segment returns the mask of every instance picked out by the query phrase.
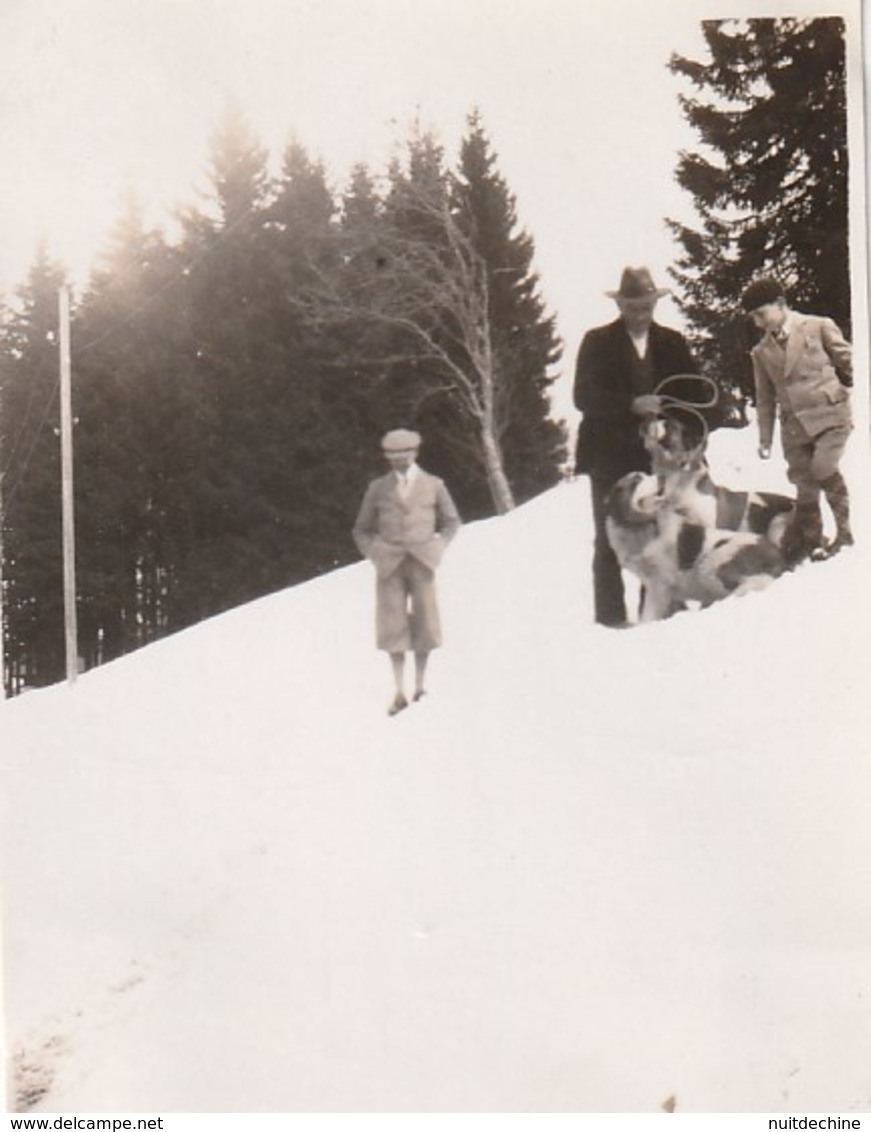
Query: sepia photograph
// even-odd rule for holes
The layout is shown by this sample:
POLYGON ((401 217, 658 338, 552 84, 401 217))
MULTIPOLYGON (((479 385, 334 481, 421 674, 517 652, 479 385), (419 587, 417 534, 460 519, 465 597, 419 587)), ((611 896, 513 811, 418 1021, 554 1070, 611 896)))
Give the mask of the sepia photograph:
POLYGON ((7 1114, 127 1114, 144 1129, 155 1114, 769 1114, 781 1122, 813 1112, 846 1129, 871 1108, 871 446, 863 1, 679 0, 3 0, 0 10, 0 541, 0 1019, 7 1114))

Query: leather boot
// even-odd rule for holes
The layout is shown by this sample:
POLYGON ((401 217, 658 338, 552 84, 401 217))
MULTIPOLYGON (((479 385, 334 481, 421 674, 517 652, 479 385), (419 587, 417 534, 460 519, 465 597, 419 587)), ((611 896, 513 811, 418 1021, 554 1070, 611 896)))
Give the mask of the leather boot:
POLYGON ((821 485, 833 514, 836 526, 835 538, 827 548, 829 557, 844 547, 854 545, 854 539, 850 524, 850 511, 848 490, 843 477, 840 472, 836 472, 828 478, 821 485))

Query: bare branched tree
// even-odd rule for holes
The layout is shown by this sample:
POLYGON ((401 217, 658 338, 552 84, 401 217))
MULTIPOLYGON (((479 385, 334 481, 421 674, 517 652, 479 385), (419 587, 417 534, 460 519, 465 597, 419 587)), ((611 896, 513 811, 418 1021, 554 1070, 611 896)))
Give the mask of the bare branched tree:
POLYGON ((500 442, 500 397, 489 314, 488 274, 485 262, 459 224, 447 201, 408 186, 406 204, 412 206, 416 223, 411 231, 402 229, 382 214, 351 232, 337 227, 334 254, 311 266, 312 284, 295 300, 309 325, 323 334, 342 328, 342 340, 354 342, 354 368, 372 367, 384 374, 397 364, 413 362, 420 383, 415 392, 416 406, 433 397, 449 397, 472 427, 478 450, 475 455, 484 469, 496 511, 501 514, 515 507, 513 494, 505 472, 500 442))

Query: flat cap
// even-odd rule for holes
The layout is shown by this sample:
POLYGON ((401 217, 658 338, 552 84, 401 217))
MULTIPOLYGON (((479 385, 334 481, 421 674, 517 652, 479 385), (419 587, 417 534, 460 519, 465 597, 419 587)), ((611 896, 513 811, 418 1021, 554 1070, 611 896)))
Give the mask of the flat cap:
POLYGON ((408 451, 416 451, 420 446, 422 437, 416 432, 408 429, 398 428, 387 432, 383 437, 381 443, 382 450, 386 453, 392 453, 408 451))
POLYGON ((748 313, 754 311, 763 306, 784 298, 784 288, 774 277, 762 277, 751 283, 743 292, 741 298, 742 309, 748 313))

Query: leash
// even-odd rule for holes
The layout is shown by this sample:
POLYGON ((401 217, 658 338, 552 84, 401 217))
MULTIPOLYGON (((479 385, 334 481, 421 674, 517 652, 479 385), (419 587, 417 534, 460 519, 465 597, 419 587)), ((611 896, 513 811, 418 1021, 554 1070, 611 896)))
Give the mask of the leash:
POLYGON ((719 388, 712 378, 698 374, 674 374, 666 377, 659 382, 653 392, 662 399, 663 407, 655 416, 667 420, 669 416, 669 410, 677 409, 679 414, 671 414, 680 420, 680 414, 684 413, 693 418, 700 427, 701 439, 697 446, 687 455, 700 455, 705 449, 710 431, 707 421, 699 410, 714 407, 719 399, 719 388), (663 392, 666 386, 675 382, 692 382, 707 388, 707 399, 690 402, 684 398, 663 392))
POLYGON ((654 389, 655 394, 662 397, 671 404, 691 409, 708 408, 714 407, 719 399, 719 388, 712 378, 699 374, 673 374, 662 379, 654 389), (663 393, 662 390, 670 383, 679 381, 683 383, 694 382, 708 387, 709 393, 707 400, 689 402, 682 398, 663 393))

